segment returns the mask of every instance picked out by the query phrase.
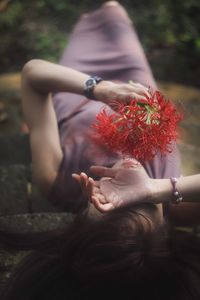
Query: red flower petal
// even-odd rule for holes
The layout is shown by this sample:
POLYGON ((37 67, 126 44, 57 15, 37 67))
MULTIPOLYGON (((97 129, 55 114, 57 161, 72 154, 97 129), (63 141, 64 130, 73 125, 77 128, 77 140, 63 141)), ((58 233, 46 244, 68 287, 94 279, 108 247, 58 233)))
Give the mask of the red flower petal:
POLYGON ((177 124, 182 119, 182 115, 176 109, 174 105, 170 100, 166 100, 160 92, 156 91, 151 97, 146 96, 146 100, 138 101, 135 99, 131 100, 130 104, 128 105, 121 103, 115 103, 117 112, 109 113, 104 109, 97 115, 96 122, 91 126, 94 130, 93 139, 96 143, 105 145, 111 150, 122 154, 132 156, 141 161, 152 159, 158 151, 162 154, 172 151, 171 147, 172 141, 176 141, 177 135, 177 124))

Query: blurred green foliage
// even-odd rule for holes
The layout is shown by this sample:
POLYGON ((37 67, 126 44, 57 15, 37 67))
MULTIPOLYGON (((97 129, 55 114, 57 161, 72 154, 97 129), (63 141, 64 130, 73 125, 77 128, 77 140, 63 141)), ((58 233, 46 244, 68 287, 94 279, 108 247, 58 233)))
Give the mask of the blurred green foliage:
MULTIPOLYGON (((0 68, 1 72, 19 70, 26 61, 34 57, 38 57, 53 61, 58 61, 64 47, 67 43, 67 38, 75 22, 82 13, 96 8, 106 1, 82 0, 36 0, 32 1, 22 0, 0 0, 0 54, 1 58, 0 63, 0 68)), ((182 81, 188 81, 198 85, 199 72, 200 50, 200 24, 199 20, 200 12, 200 0, 129 0, 120 1, 127 9, 134 23, 146 52, 149 59, 152 64, 157 76, 164 79, 170 73, 171 78, 176 77, 182 81), (174 65, 177 69, 173 72, 174 65), (168 64, 172 65, 171 70, 168 64)))

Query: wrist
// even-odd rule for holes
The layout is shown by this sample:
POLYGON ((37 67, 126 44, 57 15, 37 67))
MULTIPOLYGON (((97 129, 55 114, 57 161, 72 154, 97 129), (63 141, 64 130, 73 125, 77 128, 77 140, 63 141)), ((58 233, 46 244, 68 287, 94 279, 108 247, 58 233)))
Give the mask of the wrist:
POLYGON ((94 89, 102 80, 102 78, 98 76, 92 76, 88 78, 84 83, 84 87, 83 91, 85 96, 89 99, 93 99, 96 100, 95 94, 94 93, 94 89))
POLYGON ((170 202, 172 201, 173 192, 172 190, 172 186, 170 180, 171 179, 152 179, 152 202, 156 204, 170 202))

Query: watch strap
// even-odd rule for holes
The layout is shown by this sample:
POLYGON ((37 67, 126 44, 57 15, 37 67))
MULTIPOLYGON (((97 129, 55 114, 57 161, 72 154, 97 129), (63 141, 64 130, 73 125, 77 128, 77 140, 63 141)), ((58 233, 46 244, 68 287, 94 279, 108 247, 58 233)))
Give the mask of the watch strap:
POLYGON ((90 78, 85 81, 84 86, 84 94, 87 98, 91 99, 95 99, 95 97, 93 93, 94 88, 97 84, 103 80, 101 77, 97 76, 91 76, 90 78))

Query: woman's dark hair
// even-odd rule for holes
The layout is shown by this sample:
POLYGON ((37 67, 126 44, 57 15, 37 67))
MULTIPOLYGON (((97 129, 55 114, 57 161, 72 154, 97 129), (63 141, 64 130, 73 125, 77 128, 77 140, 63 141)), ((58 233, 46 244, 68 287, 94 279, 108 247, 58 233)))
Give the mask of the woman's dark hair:
MULTIPOLYGON (((10 246, 17 246, 23 249, 36 248, 21 264, 9 283, 1 300, 31 300, 98 299, 111 299, 116 298, 144 300, 148 298, 156 300, 194 300, 200 299, 200 242, 198 238, 190 234, 174 230, 170 233, 167 225, 154 226, 141 214, 136 210, 128 208, 119 208, 95 220, 85 215, 78 216, 68 228, 50 233, 26 235, 17 235, 21 240, 17 243, 10 239, 10 246)), ((8 245, 8 239, 1 233, 0 240, 8 245)))

